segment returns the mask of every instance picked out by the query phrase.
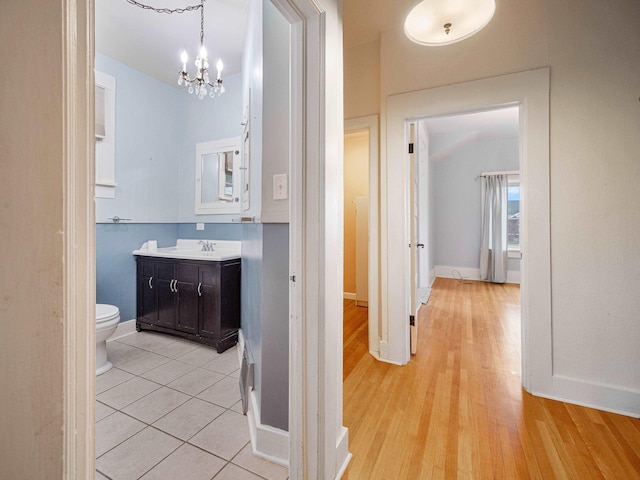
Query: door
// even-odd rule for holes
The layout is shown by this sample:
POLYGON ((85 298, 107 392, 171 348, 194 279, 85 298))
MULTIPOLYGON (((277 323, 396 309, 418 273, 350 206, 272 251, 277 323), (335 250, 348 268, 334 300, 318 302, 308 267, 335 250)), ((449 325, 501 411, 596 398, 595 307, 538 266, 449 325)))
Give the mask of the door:
POLYGON ((220 295, 219 272, 220 267, 217 265, 201 266, 199 269, 199 280, 197 294, 198 292, 200 318, 199 335, 209 338, 219 339, 220 321, 220 295))
POLYGON ((417 225, 418 221, 417 192, 417 155, 415 154, 416 146, 416 123, 408 123, 409 153, 409 178, 410 234, 410 280, 410 350, 412 354, 416 354, 417 350, 417 337, 418 333, 417 314, 418 307, 417 294, 418 283, 417 278, 419 270, 417 263, 418 261, 418 245, 425 246, 419 243, 417 225))
POLYGON ((369 201, 368 197, 358 197, 355 199, 356 213, 356 237, 355 235, 356 249, 355 267, 356 273, 356 305, 361 306, 368 307, 368 279, 369 247, 369 201))
POLYGON ((416 276, 417 287, 416 294, 417 308, 426 303, 430 294, 431 279, 430 268, 430 227, 431 218, 429 210, 429 185, 430 179, 429 134, 425 121, 419 121, 417 125, 414 150, 416 157, 415 161, 416 167, 416 188, 415 203, 416 207, 415 226, 417 236, 416 267, 417 271, 416 276))
POLYGON ((157 310, 156 306, 157 298, 157 278, 155 265, 155 261, 145 260, 144 257, 137 257, 137 263, 138 273, 137 277, 139 282, 138 287, 138 307, 137 316, 139 320, 145 323, 154 324, 157 320, 157 310))
POLYGON ((158 279, 157 284, 157 299, 158 312, 156 324, 160 326, 171 328, 175 328, 176 310, 176 293, 174 288, 175 272, 174 263, 158 262, 156 266, 156 271, 158 279))
POLYGON ((174 283, 174 287, 177 305, 176 310, 176 320, 175 329, 194 334, 198 332, 198 300, 199 268, 197 265, 177 263, 176 268, 176 280, 174 283))

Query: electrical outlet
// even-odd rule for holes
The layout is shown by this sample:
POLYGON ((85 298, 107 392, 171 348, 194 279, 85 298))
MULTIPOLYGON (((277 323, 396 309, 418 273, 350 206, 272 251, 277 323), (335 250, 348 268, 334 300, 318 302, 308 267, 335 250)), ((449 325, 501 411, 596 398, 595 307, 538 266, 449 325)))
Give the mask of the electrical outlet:
POLYGON ((279 174, 273 176, 273 200, 286 200, 288 197, 288 191, 287 174, 279 174))
POLYGON ((205 226, 204 223, 196 223, 196 230, 203 231, 201 230, 205 230, 205 226))

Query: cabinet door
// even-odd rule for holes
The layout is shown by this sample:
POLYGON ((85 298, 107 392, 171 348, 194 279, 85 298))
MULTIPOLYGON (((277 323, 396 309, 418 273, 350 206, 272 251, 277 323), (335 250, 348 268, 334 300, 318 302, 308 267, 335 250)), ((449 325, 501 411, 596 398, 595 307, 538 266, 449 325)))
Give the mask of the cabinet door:
POLYGON ((176 310, 176 294, 174 290, 174 263, 168 263, 158 262, 156 268, 156 273, 158 278, 157 285, 157 296, 158 314, 156 324, 164 327, 175 328, 176 310))
POLYGON ((220 339, 220 306, 219 265, 212 265, 210 266, 201 266, 199 269, 199 279, 200 283, 199 294, 199 307, 200 315, 199 334, 204 337, 216 339, 220 339))
POLYGON ((157 300, 157 285, 157 276, 155 270, 155 262, 143 259, 138 257, 137 267, 138 271, 137 275, 138 281, 138 291, 137 316, 140 321, 151 324, 156 323, 157 317, 157 310, 156 306, 157 300))
POLYGON ((178 263, 176 266, 176 277, 177 281, 176 285, 177 293, 177 315, 175 328, 181 331, 196 334, 198 330, 198 285, 199 281, 198 266, 194 265, 178 263))

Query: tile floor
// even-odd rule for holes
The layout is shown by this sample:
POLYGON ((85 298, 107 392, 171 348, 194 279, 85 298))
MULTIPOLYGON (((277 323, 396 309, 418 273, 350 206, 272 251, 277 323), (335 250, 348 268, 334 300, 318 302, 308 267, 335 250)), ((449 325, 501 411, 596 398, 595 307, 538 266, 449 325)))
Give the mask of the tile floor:
POLYGON ((246 417, 242 414, 238 382, 238 359, 236 347, 220 354, 213 349, 175 337, 151 332, 140 332, 107 343, 108 355, 115 368, 96 378, 96 479, 127 480, 141 479, 148 480, 286 480, 289 472, 286 468, 253 456, 246 417))

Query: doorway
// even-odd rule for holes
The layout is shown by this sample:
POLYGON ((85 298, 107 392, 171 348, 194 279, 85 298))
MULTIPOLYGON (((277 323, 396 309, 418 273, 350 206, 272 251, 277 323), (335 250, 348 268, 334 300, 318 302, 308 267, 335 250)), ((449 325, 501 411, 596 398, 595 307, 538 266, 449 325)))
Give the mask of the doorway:
POLYGON ((477 111, 498 106, 519 105, 521 139, 519 146, 522 173, 527 182, 522 184, 521 198, 525 221, 521 225, 522 252, 521 273, 522 307, 522 384, 529 391, 548 392, 552 390, 550 266, 549 166, 549 69, 541 69, 392 96, 388 98, 385 130, 387 134, 386 149, 382 152, 381 173, 384 183, 381 189, 381 225, 384 236, 381 240, 381 260, 386 282, 381 282, 381 297, 387 300, 381 313, 382 331, 386 329, 389 348, 389 360, 404 365, 410 360, 409 333, 408 267, 410 262, 407 200, 405 196, 395 196, 390 193, 404 189, 408 181, 408 163, 396 160, 407 148, 406 121, 454 113, 477 111), (535 342, 536 349, 527 348, 531 342, 535 342))
MULTIPOLYGON (((353 259, 346 259, 348 253, 345 246, 345 293, 352 293, 347 290, 357 284, 366 285, 368 344, 369 353, 380 360, 380 336, 381 326, 380 322, 379 267, 379 137, 378 115, 373 115, 345 120, 345 184, 348 180, 353 187, 353 198, 347 199, 347 189, 345 185, 345 236, 347 231, 347 208, 353 215, 353 259), (367 192, 367 202, 360 198, 360 223, 367 223, 366 229, 361 225, 360 238, 364 237, 366 231, 368 246, 365 259, 363 250, 359 250, 359 262, 355 259, 356 251, 355 231, 356 205, 348 202, 353 201, 365 191, 367 192), (346 150, 348 145, 352 151, 359 150, 360 156, 353 177, 359 172, 360 178, 347 179, 347 155, 346 150), (354 283, 346 283, 347 269, 354 283), (367 180, 363 186, 362 177, 366 175, 367 180), (366 151, 366 159, 362 158, 363 151, 366 151), (356 276, 359 272, 360 278, 356 283, 356 276), (358 262, 361 267, 355 272, 358 262), (357 182, 358 187, 353 186, 357 182)), ((358 292, 353 291, 355 298, 358 292)))
MULTIPOLYGON (((462 282, 480 279, 480 250, 482 226, 482 177, 487 173, 509 172, 509 186, 508 214, 505 218, 504 232, 509 227, 507 283, 520 284, 520 257, 519 226, 521 220, 519 194, 520 147, 521 141, 519 123, 520 113, 518 104, 474 111, 418 118, 407 122, 407 135, 410 141, 408 160, 410 175, 406 189, 410 207, 409 223, 411 234, 410 287, 411 301, 411 315, 417 319, 419 309, 429 298, 431 284, 436 277, 456 279, 462 282)), ((411 334, 411 353, 415 353, 417 326, 412 321, 411 334)))

